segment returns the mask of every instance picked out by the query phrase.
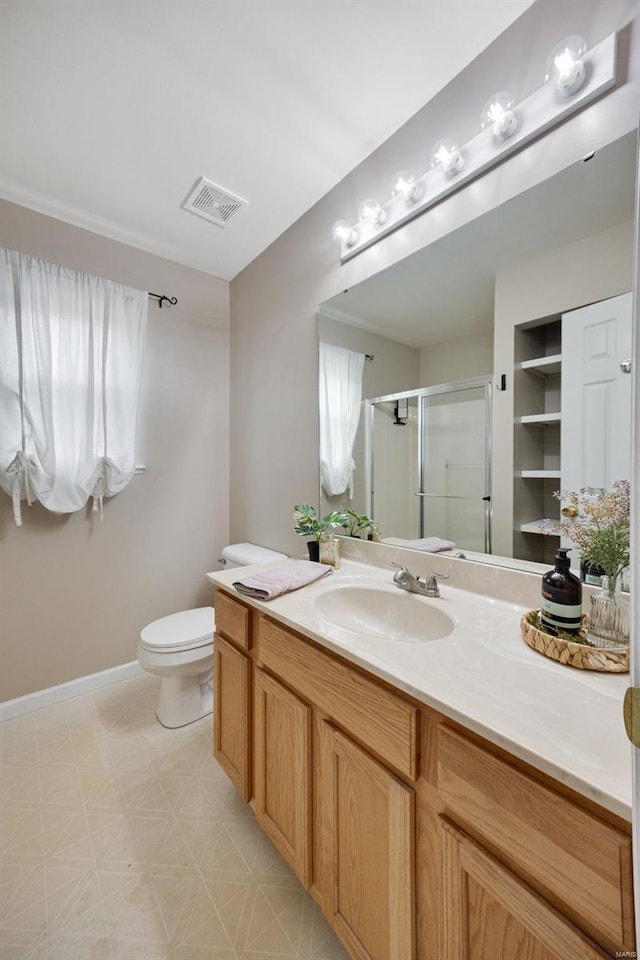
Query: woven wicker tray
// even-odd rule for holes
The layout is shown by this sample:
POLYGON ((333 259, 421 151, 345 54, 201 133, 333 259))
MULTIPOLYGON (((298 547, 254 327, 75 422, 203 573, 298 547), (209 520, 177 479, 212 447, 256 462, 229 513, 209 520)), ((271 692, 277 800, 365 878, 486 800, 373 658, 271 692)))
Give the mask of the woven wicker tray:
POLYGON ((538 616, 538 611, 530 611, 521 618, 521 632, 525 643, 538 652, 556 661, 579 669, 618 673, 629 672, 629 648, 603 648, 568 640, 546 633, 539 629, 531 622, 533 618, 538 616))

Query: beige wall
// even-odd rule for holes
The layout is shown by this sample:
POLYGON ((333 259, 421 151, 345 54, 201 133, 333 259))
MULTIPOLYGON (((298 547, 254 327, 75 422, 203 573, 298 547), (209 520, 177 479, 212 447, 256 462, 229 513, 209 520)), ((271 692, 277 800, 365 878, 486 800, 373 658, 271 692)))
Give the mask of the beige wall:
POLYGON ((633 263, 634 222, 629 220, 614 227, 502 270, 495 277, 495 371, 507 372, 508 390, 495 392, 494 417, 494 448, 493 497, 502 508, 494 513, 493 534, 494 553, 506 556, 513 555, 513 396, 513 377, 508 374, 513 370, 515 325, 550 316, 630 291, 632 287, 633 263))
POLYGON ((102 527, 87 511, 67 516, 52 515, 38 505, 23 509, 24 526, 14 527, 9 497, 0 492, 0 702, 136 659, 138 633, 145 624, 172 611, 211 603, 211 590, 203 575, 214 567, 221 548, 228 540, 228 495, 229 283, 8 203, 0 202, 0 244, 147 290, 178 297, 178 306, 160 309, 150 300, 136 458, 147 465, 147 474, 133 478, 123 492, 106 502, 102 527))
POLYGON ((637 127, 640 90, 639 0, 557 0, 553 3, 539 1, 440 94, 309 211, 231 283, 231 380, 233 421, 249 427, 231 433, 231 538, 252 540, 288 552, 298 552, 301 546, 292 529, 291 508, 297 502, 317 502, 318 470, 316 311, 318 304, 567 167, 570 163, 637 127), (430 146, 443 132, 463 143, 477 133, 479 112, 485 99, 496 90, 508 88, 519 102, 540 85, 546 57, 559 38, 580 30, 593 44, 629 23, 620 40, 621 83, 618 88, 475 182, 341 266, 337 247, 330 237, 331 224, 340 217, 355 222, 362 197, 384 195, 398 169, 425 170, 430 146))
POLYGON ((432 345, 420 351, 420 386, 433 386, 454 381, 475 378, 490 375, 493 371, 493 331, 491 330, 432 345))

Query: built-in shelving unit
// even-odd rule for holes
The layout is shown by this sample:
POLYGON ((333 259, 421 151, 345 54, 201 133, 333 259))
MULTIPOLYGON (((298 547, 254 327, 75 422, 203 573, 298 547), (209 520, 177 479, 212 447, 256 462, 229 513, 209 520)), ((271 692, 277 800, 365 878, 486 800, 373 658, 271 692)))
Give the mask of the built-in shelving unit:
POLYGON ((524 424, 535 424, 542 425, 560 422, 562 415, 559 411, 554 413, 549 413, 528 415, 517 417, 514 422, 524 424))
POLYGON ((516 366, 516 369, 524 370, 528 370, 532 373, 541 376, 550 376, 561 372, 562 357, 559 353, 558 355, 548 356, 536 358, 522 362, 516 366))
POLYGON ((544 518, 539 519, 528 523, 522 523, 520 526, 521 533, 534 534, 541 536, 550 536, 541 527, 544 522, 544 518))
POLYGON ((560 479, 561 475, 560 470, 523 470, 519 472, 519 476, 523 478, 536 479, 560 479))
POLYGON ((561 339, 561 318, 553 316, 515 326, 514 357, 514 555, 541 562, 552 559, 559 539, 540 530, 543 517, 559 519, 559 503, 552 495, 560 487, 561 471, 560 448, 562 348, 561 339))

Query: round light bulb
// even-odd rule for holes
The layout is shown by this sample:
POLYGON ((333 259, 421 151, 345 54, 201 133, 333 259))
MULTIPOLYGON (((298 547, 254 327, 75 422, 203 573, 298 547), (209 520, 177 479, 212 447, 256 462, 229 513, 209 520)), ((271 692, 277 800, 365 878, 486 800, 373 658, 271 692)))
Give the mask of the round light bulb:
POLYGON ((584 38, 578 35, 573 35, 563 39, 553 49, 547 61, 545 71, 545 81, 553 85, 560 96, 565 97, 570 97, 578 91, 584 82, 587 72, 583 59, 587 49, 587 44, 584 38))
POLYGON ((338 220, 333 225, 331 233, 333 239, 342 242, 347 246, 351 246, 356 242, 358 235, 357 230, 350 225, 346 220, 338 220))
POLYGON ((409 171, 400 171, 394 178, 392 184, 392 196, 401 195, 407 203, 414 203, 419 200, 422 192, 421 185, 417 183, 409 171))
POLYGON ((378 201, 370 198, 364 200, 360 206, 359 211, 359 217, 360 221, 378 226, 382 225, 386 219, 386 213, 378 201))
POLYGON ((434 146, 431 152, 431 166, 434 168, 441 164, 447 175, 452 176, 456 174, 462 169, 464 162, 463 158, 456 144, 451 140, 447 138, 442 138, 434 146))
POLYGON ((491 128, 494 138, 503 141, 511 137, 517 128, 518 122, 514 109, 514 101, 512 96, 504 90, 492 96, 486 103, 481 115, 482 129, 491 128))

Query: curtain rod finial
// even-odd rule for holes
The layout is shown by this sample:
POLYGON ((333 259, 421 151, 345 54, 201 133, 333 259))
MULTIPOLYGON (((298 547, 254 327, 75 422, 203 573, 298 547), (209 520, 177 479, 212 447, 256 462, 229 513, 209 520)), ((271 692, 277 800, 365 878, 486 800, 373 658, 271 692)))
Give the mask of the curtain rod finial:
POLYGON ((157 300, 159 309, 163 307, 163 303, 166 302, 172 305, 176 305, 178 301, 176 297, 169 297, 165 295, 160 295, 149 292, 148 296, 157 300))

